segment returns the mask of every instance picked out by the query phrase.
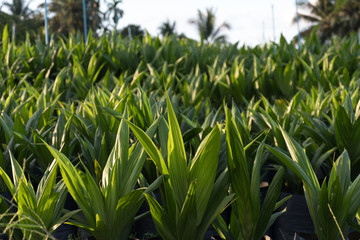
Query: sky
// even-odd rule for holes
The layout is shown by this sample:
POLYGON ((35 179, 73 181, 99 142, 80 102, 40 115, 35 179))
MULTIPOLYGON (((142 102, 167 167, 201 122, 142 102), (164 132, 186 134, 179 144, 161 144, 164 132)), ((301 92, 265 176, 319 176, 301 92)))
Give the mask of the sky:
MULTIPOLYGON (((199 40, 199 35, 194 25, 189 24, 189 19, 196 18, 198 9, 203 11, 207 8, 213 8, 216 13, 216 24, 219 25, 225 21, 231 25, 231 29, 222 31, 228 36, 228 41, 233 43, 237 42, 252 46, 275 40, 277 42, 282 34, 289 40, 293 38, 297 33, 297 25, 292 22, 296 12, 295 0, 194 0, 184 0, 180 1, 170 0, 123 0, 120 6, 124 12, 124 16, 119 20, 118 27, 120 29, 129 24, 136 24, 147 30, 151 35, 155 35, 159 34, 159 26, 168 19, 172 22, 176 20, 176 32, 183 33, 188 37, 199 40), (273 24, 272 13, 274 10, 275 36, 273 32, 273 24)), ((44 0, 33 0, 30 6, 33 10, 40 4, 44 2, 44 0)), ((101 9, 106 9, 106 3, 100 2, 101 9)), ((300 29, 306 28, 306 23, 300 23, 300 29)))

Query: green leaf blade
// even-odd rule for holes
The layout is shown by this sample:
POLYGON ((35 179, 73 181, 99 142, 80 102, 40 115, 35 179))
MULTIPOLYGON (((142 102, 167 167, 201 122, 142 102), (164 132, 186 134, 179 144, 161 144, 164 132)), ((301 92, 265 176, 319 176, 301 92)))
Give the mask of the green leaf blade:
POLYGON ((166 98, 168 114, 169 128, 168 144, 167 148, 168 154, 168 163, 170 179, 174 194, 175 199, 179 208, 183 205, 187 192, 188 185, 187 166, 187 162, 183 140, 179 125, 174 111, 169 98, 167 94, 166 98))

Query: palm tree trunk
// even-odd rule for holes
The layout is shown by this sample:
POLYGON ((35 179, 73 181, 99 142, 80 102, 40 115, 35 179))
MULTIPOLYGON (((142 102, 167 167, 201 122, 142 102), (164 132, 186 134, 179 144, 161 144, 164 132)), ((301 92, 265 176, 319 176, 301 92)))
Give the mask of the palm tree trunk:
POLYGON ((12 27, 12 42, 15 42, 15 38, 16 28, 16 22, 13 22, 12 27))

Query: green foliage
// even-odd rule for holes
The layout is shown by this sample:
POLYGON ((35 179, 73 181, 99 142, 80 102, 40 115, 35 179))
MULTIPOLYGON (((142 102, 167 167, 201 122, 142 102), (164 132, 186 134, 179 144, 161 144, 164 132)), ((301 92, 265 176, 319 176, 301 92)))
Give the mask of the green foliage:
POLYGON ((194 157, 187 162, 183 141, 179 126, 175 114, 168 96, 166 96, 169 126, 169 132, 167 144, 167 161, 164 160, 161 153, 156 147, 149 137, 140 129, 136 126, 130 123, 130 127, 143 146, 163 176, 164 191, 162 195, 163 208, 151 195, 145 195, 148 201, 151 213, 157 229, 160 235, 164 239, 202 239, 208 227, 223 210, 232 198, 232 195, 226 197, 227 173, 223 172, 216 180, 216 172, 220 147, 220 129, 217 125, 201 143, 194 157))
MULTIPOLYGON (((61 174, 69 192, 76 202, 87 220, 77 217, 68 223, 83 228, 91 233, 97 239, 128 239, 134 218, 144 199, 143 192, 149 192, 154 189, 150 186, 148 189, 142 188, 134 189, 137 180, 140 174, 146 155, 139 144, 129 148, 129 131, 125 120, 122 120, 119 127, 114 148, 109 156, 105 166, 102 171, 100 166, 95 166, 96 173, 100 175, 101 185, 97 182, 89 171, 85 167, 85 173, 79 172, 66 156, 54 148, 45 143, 49 150, 56 160, 60 167, 61 174)), ((156 126, 156 121, 148 131, 149 136, 154 133, 156 126)), ((125 111, 123 115, 125 119, 128 113, 125 111)), ((95 158, 94 163, 98 164, 95 158)))
MULTIPOLYGON (((250 239, 260 238, 278 214, 272 213, 279 205, 276 200, 280 187, 291 193, 306 194, 314 222, 322 227, 323 221, 329 222, 329 233, 336 235, 339 226, 345 237, 349 225, 357 226, 348 219, 355 219, 354 209, 345 209, 341 214, 337 206, 345 207, 346 203, 332 197, 332 193, 338 194, 337 179, 348 178, 342 164, 350 164, 350 182, 343 180, 348 187, 340 194, 349 206, 357 203, 355 191, 359 171, 357 130, 360 102, 358 61, 360 52, 357 38, 335 39, 323 46, 314 33, 305 43, 300 51, 282 37, 273 52, 273 44, 251 47, 234 44, 202 44, 186 38, 180 39, 175 36, 156 38, 147 35, 142 38, 124 39, 116 32, 99 38, 90 32, 86 44, 80 34, 62 38, 52 38, 48 47, 40 41, 33 43, 29 35, 23 43, 11 42, 10 26, 2 31, 0 50, 0 163, 3 173, 11 177, 14 162, 23 167, 21 177, 37 189, 55 156, 60 173, 59 180, 77 202, 85 219, 77 215, 66 222, 85 228, 97 238, 128 237, 139 205, 147 201, 159 234, 164 238, 177 239, 200 239, 215 219, 219 231, 228 238, 238 236, 250 239), (259 170, 279 171, 272 183, 263 206, 259 205, 259 170), (217 217, 232 199, 233 211, 230 224, 217 217), (161 197, 151 193, 158 186, 161 197), (339 159, 334 166, 333 159, 339 159), (275 153, 271 154, 263 146, 275 153)), ((45 228, 24 228, 14 224, 11 229, 19 227, 27 234, 37 234, 46 230, 50 237, 50 230, 45 228)), ((12 214, 4 208, 8 202, 1 201, 0 210, 5 214, 1 221, 4 225, 10 222, 12 214)), ((7 191, 7 185, 0 181, 0 191, 7 191)), ((11 231, 20 236, 22 231, 11 231)), ((13 200, 13 206, 20 204, 13 200)))
POLYGON ((280 150, 270 146, 266 147, 275 155, 289 168, 299 176, 303 182, 304 192, 309 210, 314 224, 317 235, 320 240, 325 239, 337 239, 347 233, 355 217, 360 206, 360 201, 358 197, 360 185, 359 186, 360 175, 352 183, 350 179, 350 158, 346 151, 342 153, 333 165, 328 181, 324 181, 321 186, 302 147, 291 137, 283 130, 281 129, 285 141, 291 158, 280 150))
POLYGON ((351 98, 350 93, 348 93, 343 104, 344 105, 336 105, 337 109, 335 115, 335 132, 339 147, 346 149, 348 153, 351 160, 352 172, 352 179, 355 179, 359 174, 360 167, 359 146, 357 143, 360 141, 360 120, 358 110, 358 106, 355 113, 353 109, 353 104, 351 98))
MULTIPOLYGON (((67 193, 67 189, 62 181, 56 183, 58 164, 54 161, 45 172, 35 192, 32 184, 26 178, 22 169, 9 150, 13 179, 12 181, 3 168, 0 168, 0 174, 3 180, 12 196, 11 204, 13 200, 17 207, 17 211, 15 215, 17 218, 13 217, 6 225, 5 232, 9 232, 11 235, 14 228, 20 228, 23 233, 23 238, 32 239, 38 239, 53 238, 51 234, 63 223, 75 214, 79 212, 78 210, 72 211, 66 211, 63 209, 67 193)), ((9 200, 3 197, 4 202, 9 200)), ((14 235, 15 239, 18 236, 14 235)))
POLYGON ((34 42, 38 39, 43 37, 42 29, 43 27, 43 17, 40 13, 28 15, 26 12, 27 16, 24 18, 17 15, 10 15, 1 11, 0 12, 0 26, 4 26, 8 25, 10 34, 12 37, 13 26, 15 26, 15 38, 16 42, 25 42, 28 37, 34 42))
POLYGON ((234 116, 230 112, 226 107, 226 130, 227 152, 227 164, 229 171, 232 192, 236 193, 236 199, 232 205, 232 212, 229 226, 226 226, 225 221, 220 217, 216 225, 223 236, 227 239, 262 239, 265 233, 273 223, 283 212, 272 213, 289 198, 277 202, 282 184, 282 178, 284 173, 284 169, 280 168, 269 186, 266 196, 262 205, 260 203, 260 183, 261 179, 260 172, 263 162, 263 143, 258 147, 254 161, 251 161, 247 156, 246 151, 253 142, 251 142, 248 146, 244 147, 240 132, 234 116))

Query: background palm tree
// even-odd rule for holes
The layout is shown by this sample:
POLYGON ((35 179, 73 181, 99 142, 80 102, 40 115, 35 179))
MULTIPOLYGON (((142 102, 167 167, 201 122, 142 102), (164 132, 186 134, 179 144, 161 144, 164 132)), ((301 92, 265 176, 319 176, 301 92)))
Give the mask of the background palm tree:
POLYGON ((220 35, 220 32, 225 29, 231 29, 230 25, 226 22, 223 23, 217 27, 216 26, 216 18, 214 10, 212 8, 208 8, 203 12, 199 10, 198 11, 198 18, 196 19, 191 19, 188 21, 192 24, 196 25, 197 28, 202 40, 204 40, 210 42, 225 42, 226 40, 226 35, 220 35))
MULTIPOLYGON (((331 37, 332 32, 331 27, 331 15, 335 7, 333 0, 319 0, 314 4, 307 2, 303 2, 299 3, 299 6, 308 13, 298 13, 299 19, 307 22, 312 25, 301 32, 301 37, 306 37, 310 36, 315 27, 318 27, 318 35, 322 41, 331 37)), ((297 20, 294 18, 294 22, 297 20)))
POLYGON ((125 37, 134 38, 138 37, 141 38, 145 35, 144 30, 141 29, 141 26, 133 24, 129 24, 121 30, 120 29, 120 33, 125 39, 125 37))
MULTIPOLYGON (((336 29, 336 34, 342 37, 348 35, 352 32, 358 32, 360 29, 360 1, 358 0, 344 0, 343 2, 338 4, 334 14, 334 18, 336 29)), ((342 1, 337 1, 340 2, 342 1)))
MULTIPOLYGON (((321 41, 325 42, 324 41, 331 38, 334 34, 335 35, 342 37, 349 35, 352 31, 358 31, 360 26, 360 0, 319 0, 313 4, 309 2, 303 2, 299 5, 308 13, 299 13, 299 19, 307 22, 311 23, 311 26, 301 32, 301 36, 304 37, 310 36, 315 27, 317 28, 317 34, 321 41)), ((294 18, 294 22, 297 20, 294 18)))
POLYGON ((159 28, 160 32, 161 35, 164 36, 176 35, 176 30, 175 32, 176 26, 176 22, 171 23, 169 19, 166 20, 168 21, 163 22, 160 26, 159 28))
MULTIPOLYGON (((54 13, 54 17, 50 18, 49 25, 51 31, 66 35, 70 33, 74 34, 78 31, 83 31, 84 27, 83 18, 83 14, 82 1, 76 0, 53 0, 49 5, 49 12, 54 13)), ((92 29, 94 33, 95 31, 101 27, 101 19, 99 9, 99 0, 87 0, 86 3, 87 15, 87 19, 88 27, 92 29)))
MULTIPOLYGON (((114 24, 113 28, 116 29, 118 22, 123 16, 124 15, 124 11, 117 6, 121 3, 122 3, 122 0, 111 0, 107 5, 108 7, 104 14, 104 19, 109 20, 110 16, 112 19, 114 24)), ((110 25, 110 22, 109 23, 110 25)))
POLYGON ((100 0, 88 0, 90 4, 91 5, 89 9, 90 15, 88 18, 89 18, 89 23, 91 24, 90 26, 91 28, 94 32, 101 27, 101 24, 102 20, 100 16, 100 0))
POLYGON ((29 7, 31 0, 12 0, 4 3, 1 7, 7 8, 9 14, 3 13, 5 12, 0 12, 0 26, 5 26, 7 23, 10 27, 9 31, 10 31, 14 41, 16 39, 21 40, 25 40, 26 33, 29 33, 30 39, 34 40, 39 37, 42 33, 43 21, 43 17, 41 13, 37 11, 32 11, 29 7))
POLYGON ((29 9, 29 5, 31 1, 26 2, 25 0, 12 0, 12 2, 6 2, 2 5, 6 7, 7 7, 11 14, 22 18, 26 18, 30 16, 30 15, 34 12, 29 9))

